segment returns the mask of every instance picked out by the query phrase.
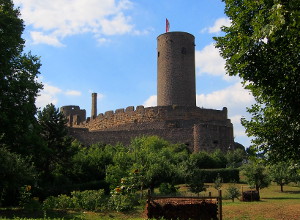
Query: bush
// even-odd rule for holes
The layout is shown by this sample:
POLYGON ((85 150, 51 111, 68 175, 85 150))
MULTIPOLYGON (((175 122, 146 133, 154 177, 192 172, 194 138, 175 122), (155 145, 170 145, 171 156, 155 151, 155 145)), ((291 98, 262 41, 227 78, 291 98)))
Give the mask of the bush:
POLYGON ((236 186, 235 184, 231 184, 227 189, 227 194, 224 196, 227 198, 232 199, 233 203, 235 198, 237 198, 238 199, 241 194, 239 190, 236 186))
POLYGON ((81 192, 79 191, 75 191, 71 193, 71 196, 64 195, 60 195, 57 197, 52 197, 54 196, 49 197, 45 200, 43 204, 44 210, 55 209, 61 209, 74 208, 92 211, 97 210, 102 210, 107 207, 106 206, 106 199, 105 194, 103 189, 99 189, 101 190, 86 190, 81 192))
POLYGON ((135 206, 139 204, 138 201, 137 195, 135 194, 131 194, 131 193, 129 194, 114 194, 110 197, 108 205, 110 210, 121 211, 128 211, 133 209, 134 207, 135 206))
POLYGON ((173 195, 177 193, 178 189, 178 187, 176 187, 172 184, 167 183, 164 183, 160 184, 159 188, 159 192, 164 195, 173 195))
POLYGON ((75 208, 78 208, 86 210, 90 210, 90 211, 99 209, 103 209, 106 203, 106 199, 105 194, 103 189, 101 189, 97 191, 93 190, 86 190, 81 192, 79 191, 75 191, 71 193, 75 208))

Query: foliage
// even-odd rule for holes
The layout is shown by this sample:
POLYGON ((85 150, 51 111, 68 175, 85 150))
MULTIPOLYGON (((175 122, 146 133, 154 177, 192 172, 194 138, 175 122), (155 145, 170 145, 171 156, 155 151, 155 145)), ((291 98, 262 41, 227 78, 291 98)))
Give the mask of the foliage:
POLYGON ((233 151, 228 151, 226 155, 227 163, 227 167, 232 168, 236 168, 241 166, 244 159, 245 159, 246 155, 246 153, 244 149, 237 149, 233 151))
POLYGON ((211 168, 215 168, 215 163, 214 159, 209 153, 204 151, 200 151, 200 152, 192 154, 190 157, 190 160, 191 166, 197 168, 202 169, 211 168))
POLYGON ((280 162, 276 164, 274 164, 272 165, 269 170, 271 179, 279 185, 280 185, 281 191, 282 193, 283 191, 283 186, 289 184, 289 183, 294 181, 297 174, 297 171, 288 163, 280 162))
POLYGON ((32 186, 30 185, 25 185, 20 188, 19 198, 20 197, 19 205, 27 211, 38 211, 41 209, 41 205, 38 197, 33 197, 32 194, 32 186))
POLYGON ((118 187, 121 178, 128 177, 136 170, 139 177, 135 179, 139 188, 150 187, 152 190, 163 182, 170 182, 177 181, 181 179, 180 167, 189 156, 187 149, 181 145, 173 145, 158 137, 153 136, 133 139, 129 147, 121 149, 114 154, 113 163, 107 167, 106 174, 106 181, 110 183, 112 188, 118 187))
POLYGON ((231 27, 223 27, 226 36, 213 38, 217 41, 216 46, 220 49, 222 57, 226 60, 226 69, 228 74, 232 76, 238 76, 243 80, 243 84, 251 91, 258 103, 247 110, 252 116, 251 120, 242 119, 242 124, 246 127, 246 131, 249 136, 254 136, 253 144, 253 148, 264 153, 268 160, 275 161, 284 161, 288 159, 299 161, 300 156, 300 117, 299 113, 300 103, 300 80, 299 76, 300 66, 299 62, 300 38, 299 34, 300 26, 300 2, 296 0, 285 1, 281 0, 272 1, 266 0, 256 0, 258 1, 244 0, 239 1, 231 0, 223 0, 226 5, 225 12, 231 21, 231 27))
POLYGON ((241 194, 239 190, 235 184, 233 183, 234 184, 230 184, 226 190, 226 194, 227 192, 226 197, 233 200, 232 201, 233 203, 235 198, 237 198, 238 200, 241 195, 241 194))
POLYGON ((5 147, 0 145, 0 202, 0 206, 2 202, 11 203, 18 201, 17 196, 19 189, 26 184, 34 184, 36 178, 36 174, 34 166, 30 162, 20 155, 12 152, 5 147))
POLYGON ((268 187, 270 183, 270 180, 268 172, 266 168, 263 164, 252 162, 254 163, 245 164, 243 167, 243 174, 246 178, 247 183, 253 188, 255 188, 258 192, 259 194, 259 190, 263 188, 268 187))
POLYGON ((37 76, 41 65, 38 57, 31 55, 31 53, 25 54, 23 53, 24 41, 21 36, 24 29, 23 21, 19 18, 20 16, 19 10, 14 8, 12 1, 8 0, 1 0, 0 5, 0 89, 0 135, 3 135, 0 142, 15 152, 27 155, 34 151, 32 146, 36 145, 33 139, 37 134, 35 130, 36 122, 35 114, 37 110, 35 104, 35 100, 42 85, 37 82, 37 76))
MULTIPOLYGON (((137 194, 131 193, 121 193, 117 190, 113 191, 112 190, 111 196, 109 200, 108 205, 110 210, 121 211, 128 211, 133 209, 134 207, 135 206, 139 204, 138 201, 137 194)), ((116 189, 118 189, 117 187, 116 189)))
POLYGON ((71 209, 94 210, 92 211, 98 210, 102 210, 106 208, 106 204, 107 200, 103 189, 99 189, 101 190, 93 190, 77 191, 73 191, 70 196, 65 195, 63 194, 56 197, 52 196, 48 197, 43 203, 43 206, 44 210, 59 209, 71 209))
POLYGON ((199 193, 203 191, 206 191, 205 185, 204 184, 206 180, 205 174, 199 169, 195 169, 191 172, 190 172, 187 178, 188 186, 189 186, 189 190, 194 193, 197 193, 199 197, 199 193))
POLYGON ((236 169, 225 168, 227 169, 203 169, 202 171, 206 177, 206 181, 209 182, 214 182, 219 175, 221 177, 223 182, 226 183, 233 182, 231 181, 239 182, 239 174, 240 170, 235 168, 236 169))
MULTIPOLYGON (((72 160, 73 167, 70 173, 74 182, 79 183, 95 181, 104 180, 106 173, 106 167, 110 164, 112 164, 113 156, 115 152, 114 147, 109 145, 106 146, 102 144, 98 143, 99 144, 94 144, 88 147, 78 146, 79 150, 73 157, 72 160)), ((77 141, 73 141, 71 145, 78 145, 77 141)))
POLYGON ((172 184, 168 183, 161 183, 159 187, 159 190, 160 194, 165 195, 173 195, 177 193, 178 191, 178 187, 176 187, 172 184))
POLYGON ((38 169, 41 174, 41 183, 42 187, 52 188, 55 190, 63 185, 70 182, 70 179, 65 175, 68 170, 66 167, 72 167, 72 158, 75 153, 77 153, 78 149, 73 147, 71 143, 71 138, 67 136, 68 132, 66 125, 66 120, 63 114, 52 104, 48 104, 43 110, 39 111, 37 116, 40 129, 40 135, 42 139, 41 147, 39 149, 40 156, 35 155, 35 159, 37 164, 38 169))
POLYGON ((213 185, 216 190, 220 190, 223 184, 221 183, 223 183, 223 179, 221 177, 219 173, 218 174, 215 180, 213 185))

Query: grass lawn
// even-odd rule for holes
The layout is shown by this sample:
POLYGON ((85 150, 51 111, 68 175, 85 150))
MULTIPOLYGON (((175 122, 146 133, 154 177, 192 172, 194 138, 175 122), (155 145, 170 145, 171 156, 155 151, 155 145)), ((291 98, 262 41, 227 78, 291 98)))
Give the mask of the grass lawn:
MULTIPOLYGON (((300 220, 300 187, 290 186, 284 186, 284 192, 280 192, 280 187, 276 185, 273 185, 265 189, 262 189, 260 193, 261 201, 257 202, 241 202, 236 199, 234 203, 230 200, 223 200, 223 219, 226 220, 294 220, 300 220)), ((124 219, 140 220, 145 219, 144 211, 144 207, 140 207, 135 210, 127 213, 109 212, 89 212, 65 210, 56 210, 47 214, 48 219, 86 219, 90 220, 95 219, 101 219, 105 220, 112 219, 124 219)), ((43 219, 43 211, 31 213, 21 209, 14 209, 0 209, 0 219, 43 219)), ((213 187, 209 187, 204 195, 208 195, 208 191, 212 192, 213 197, 217 192, 213 187)), ((223 194, 225 196, 228 184, 224 184, 222 188, 223 194)), ((179 191, 185 192, 186 188, 182 185, 179 191)), ((239 188, 246 184, 235 184, 239 188)))

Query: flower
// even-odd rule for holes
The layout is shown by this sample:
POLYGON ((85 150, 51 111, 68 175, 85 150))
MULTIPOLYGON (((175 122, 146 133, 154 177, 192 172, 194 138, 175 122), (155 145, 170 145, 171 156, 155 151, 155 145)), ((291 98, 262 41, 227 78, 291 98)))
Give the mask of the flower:
POLYGON ((31 190, 31 186, 29 185, 28 184, 25 188, 25 189, 27 192, 31 190))

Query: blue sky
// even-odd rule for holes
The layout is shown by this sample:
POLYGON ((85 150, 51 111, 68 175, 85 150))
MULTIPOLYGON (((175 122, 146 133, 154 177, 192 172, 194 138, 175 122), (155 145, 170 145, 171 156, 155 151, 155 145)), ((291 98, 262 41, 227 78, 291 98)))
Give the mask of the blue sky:
POLYGON ((254 103, 253 97, 241 86, 239 78, 226 76, 224 66, 225 62, 219 55, 218 50, 214 48, 213 36, 222 36, 220 29, 222 25, 229 26, 230 22, 224 14, 224 3, 218 0, 95 0, 14 0, 15 5, 20 7, 22 17, 26 26, 24 33, 24 37, 26 41, 26 51, 30 51, 41 58, 42 65, 39 80, 44 84, 44 88, 37 100, 37 106, 41 108, 52 102, 57 108, 66 105, 78 105, 83 109, 87 109, 87 116, 90 116, 91 106, 91 92, 98 92, 98 113, 137 105, 156 106, 156 74, 157 70, 156 49, 156 37, 165 32, 165 19, 168 18, 170 25, 170 31, 184 31, 195 35, 196 51, 196 72, 197 106, 207 108, 222 109, 225 105, 228 109, 228 114, 234 125, 235 140, 246 147, 250 145, 250 140, 245 134, 244 129, 240 124, 240 117, 247 116, 246 107, 254 103))

